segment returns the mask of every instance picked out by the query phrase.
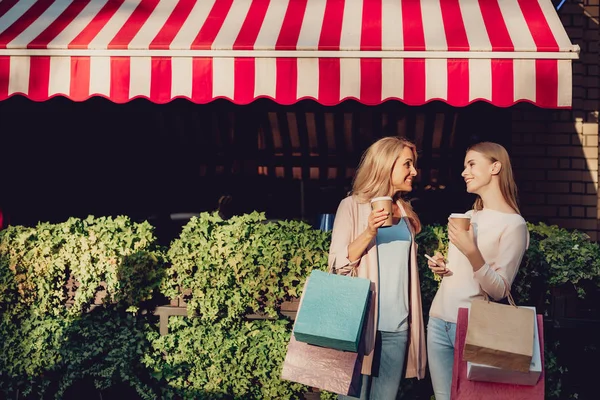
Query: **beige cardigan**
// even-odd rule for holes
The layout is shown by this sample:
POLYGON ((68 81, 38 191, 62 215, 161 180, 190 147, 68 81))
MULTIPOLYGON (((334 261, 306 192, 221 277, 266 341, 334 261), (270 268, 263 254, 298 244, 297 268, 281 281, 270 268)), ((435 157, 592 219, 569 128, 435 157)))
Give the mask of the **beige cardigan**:
MULTIPOLYGON (((371 280, 374 295, 368 319, 363 342, 364 350, 362 373, 370 376, 373 359, 378 321, 377 293, 379 282, 377 246, 374 238, 368 246, 366 252, 360 259, 352 263, 348 258, 348 246, 367 228, 369 215, 371 211, 370 203, 359 203, 353 195, 343 199, 338 208, 334 223, 328 263, 330 272, 345 275, 354 275, 371 280)), ((425 377, 426 358, 425 338, 418 268, 416 258, 416 245, 412 227, 408 224, 413 236, 410 258, 410 277, 409 290, 410 294, 408 358, 405 377, 409 378, 416 377, 420 379, 425 377)), ((406 212, 398 201, 402 216, 406 216, 406 212)))

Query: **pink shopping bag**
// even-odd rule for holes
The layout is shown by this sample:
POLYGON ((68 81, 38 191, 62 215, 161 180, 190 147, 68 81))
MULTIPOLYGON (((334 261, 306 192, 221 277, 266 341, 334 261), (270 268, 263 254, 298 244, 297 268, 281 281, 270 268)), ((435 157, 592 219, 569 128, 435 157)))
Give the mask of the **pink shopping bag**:
MULTIPOLYGON (((469 309, 465 308, 460 308, 458 314, 455 343, 455 348, 451 395, 451 400, 478 400, 482 399, 491 400, 543 400, 545 395, 545 379, 544 356, 543 350, 541 351, 542 368, 542 372, 539 380, 535 386, 527 386, 510 384, 486 382, 470 381, 467 377, 467 361, 463 359, 463 352, 468 324, 469 309)), ((538 327, 541 348, 543 349, 543 320, 542 315, 537 315, 538 327)))

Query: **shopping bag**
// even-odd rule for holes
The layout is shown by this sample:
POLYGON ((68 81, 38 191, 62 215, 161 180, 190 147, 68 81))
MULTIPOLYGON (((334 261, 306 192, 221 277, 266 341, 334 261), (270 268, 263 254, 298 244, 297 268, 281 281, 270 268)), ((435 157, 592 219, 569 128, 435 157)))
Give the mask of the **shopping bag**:
POLYGON ((528 372, 533 355, 534 327, 535 311, 529 308, 519 307, 515 305, 511 295, 509 294, 510 305, 505 305, 483 300, 473 300, 469 315, 469 322, 464 350, 464 360, 472 362, 515 371, 528 372))
MULTIPOLYGON (((545 400, 545 383, 544 356, 541 352, 542 372, 537 385, 529 386, 489 382, 472 381, 467 379, 467 363, 463 357, 463 353, 467 330, 469 325, 468 321, 469 309, 465 308, 459 308, 456 329, 454 362, 452 372, 452 381, 451 394, 450 398, 453 400, 479 400, 483 399, 488 400, 545 400)), ((542 315, 537 315, 539 337, 544 338, 543 323, 542 315)))
POLYGON ((322 271, 314 270, 311 274, 304 288, 303 299, 297 314, 293 335, 297 341, 323 347, 346 351, 357 352, 366 315, 371 283, 369 279, 331 274, 322 271))
POLYGON ((292 334, 289 342, 287 352, 282 371, 282 379, 291 381, 339 394, 358 397, 360 393, 362 358, 359 353, 344 351, 321 347, 296 341, 292 334))
MULTIPOLYGON (((538 322, 538 318, 534 318, 534 331, 533 354, 532 360, 528 371, 524 372, 505 369, 487 365, 467 362, 467 379, 474 381, 504 383, 532 386, 537 384, 542 372, 542 361, 541 354, 543 350, 543 337, 539 336, 538 322)), ((531 309, 535 312, 535 307, 522 307, 531 309)))
MULTIPOLYGON (((362 362, 362 349, 360 341, 357 352, 339 350, 310 344, 298 341, 292 333, 288 347, 282 370, 281 378, 331 392, 351 396, 360 396, 362 362)), ((307 280, 301 299, 293 330, 296 331, 301 310, 305 309, 305 305, 308 294, 308 288, 315 277, 311 274, 307 280)), ((361 329, 360 337, 364 336, 365 325, 361 329)), ((320 274, 316 274, 316 279, 320 279, 320 274)), ((367 301, 367 311, 369 306, 369 297, 367 301)), ((326 301, 333 301, 336 299, 329 299, 326 301)), ((371 296, 371 291, 367 294, 371 296)))

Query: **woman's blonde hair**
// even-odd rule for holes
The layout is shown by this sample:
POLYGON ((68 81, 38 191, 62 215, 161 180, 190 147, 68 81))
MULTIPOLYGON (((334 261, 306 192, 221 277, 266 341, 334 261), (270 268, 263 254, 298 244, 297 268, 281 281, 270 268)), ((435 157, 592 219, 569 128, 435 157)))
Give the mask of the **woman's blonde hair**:
MULTIPOLYGON (((468 148, 467 152, 472 150, 481 154, 492 162, 500 162, 501 166, 501 169, 498 175, 500 190, 504 199, 510 207, 520 214, 517 197, 517 186, 515 182, 509 155, 505 148, 499 144, 491 142, 480 142, 468 148)), ((477 197, 473 206, 474 210, 479 210, 483 209, 483 202, 480 196, 477 197)))
MULTIPOLYGON (((392 173, 394 166, 405 146, 410 148, 413 155, 413 161, 415 165, 417 158, 416 146, 411 142, 406 139, 394 136, 381 138, 371 145, 363 154, 353 181, 352 195, 356 196, 359 202, 368 202, 375 197, 388 196, 392 193, 392 173)), ((411 224, 413 229, 418 233, 421 229, 420 221, 410 204, 394 192, 395 200, 399 200, 405 209, 408 219, 411 224)))

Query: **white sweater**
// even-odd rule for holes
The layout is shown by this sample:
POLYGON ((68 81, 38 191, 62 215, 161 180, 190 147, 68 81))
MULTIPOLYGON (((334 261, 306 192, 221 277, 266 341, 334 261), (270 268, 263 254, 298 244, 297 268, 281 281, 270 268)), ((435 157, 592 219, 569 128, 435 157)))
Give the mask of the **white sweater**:
POLYGON ((473 268, 467 258, 455 246, 450 243, 447 258, 447 267, 451 272, 443 278, 432 304, 430 312, 430 316, 438 318, 448 322, 456 323, 459 308, 464 307, 469 308, 473 299, 482 298, 484 290, 492 299, 499 300, 507 296, 529 243, 529 233, 524 219, 518 214, 509 214, 487 209, 479 211, 469 211, 474 228, 478 247, 486 263, 477 272, 473 272, 473 268))

